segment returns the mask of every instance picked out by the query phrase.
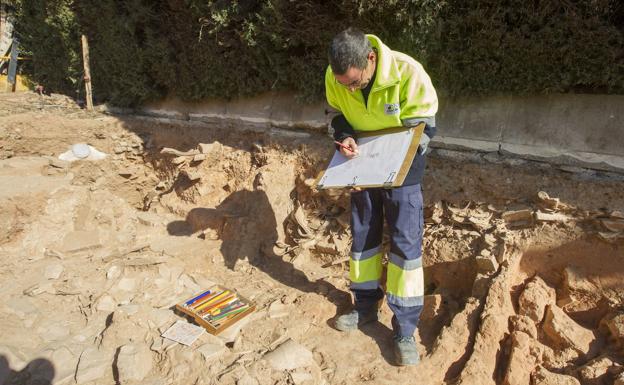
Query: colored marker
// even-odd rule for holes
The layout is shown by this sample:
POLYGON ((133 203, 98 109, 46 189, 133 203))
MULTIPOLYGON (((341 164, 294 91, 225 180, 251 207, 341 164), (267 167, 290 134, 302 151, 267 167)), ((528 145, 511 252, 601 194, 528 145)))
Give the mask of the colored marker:
POLYGON ((357 150, 353 150, 351 147, 345 145, 340 142, 336 141, 334 141, 334 143, 342 148, 354 153, 357 154, 358 152, 357 150))
POLYGON ((211 291, 209 290, 191 299, 185 303, 188 306, 192 304, 194 302, 202 298, 211 293, 211 291))
POLYGON ((217 308, 220 306, 225 305, 236 298, 233 294, 229 294, 219 300, 218 301, 213 303, 209 306, 200 311, 199 314, 202 315, 208 313, 217 308))
POLYGON ((225 290, 220 294, 199 306, 195 308, 195 311, 199 311, 219 301, 229 294, 230 294, 230 290, 225 290))
POLYGON ((194 310, 195 309, 199 306, 211 300, 222 293, 224 292, 222 291, 216 291, 218 292, 214 292, 205 297, 198 300, 192 303, 191 306, 194 310))

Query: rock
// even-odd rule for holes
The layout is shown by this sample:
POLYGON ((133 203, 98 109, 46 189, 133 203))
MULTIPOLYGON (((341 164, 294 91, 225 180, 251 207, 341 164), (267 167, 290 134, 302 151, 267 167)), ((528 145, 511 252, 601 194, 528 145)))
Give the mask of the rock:
POLYGON ((290 314, 290 310, 288 306, 283 304, 280 300, 276 300, 270 305, 268 310, 270 319, 271 318, 279 318, 288 316, 290 314))
POLYGON ((504 212, 501 216, 503 220, 507 223, 508 226, 517 227, 528 226, 533 223, 533 211, 526 209, 525 210, 511 211, 504 212))
POLYGON ((77 384, 81 384, 97 380, 102 381, 104 376, 108 373, 112 374, 112 364, 114 356, 113 352, 106 350, 99 350, 95 347, 91 346, 85 349, 80 356, 79 362, 76 370, 75 379, 77 384))
POLYGON ((511 336, 511 352, 509 358, 509 363, 502 384, 505 385, 530 385, 530 374, 535 366, 536 362, 535 358, 530 353, 530 338, 526 333, 520 332, 513 332, 511 336))
POLYGON ((537 340, 537 328, 535 322, 530 317, 522 315, 515 315, 510 317, 510 322, 514 331, 524 332, 532 338, 537 340))
POLYGON ((196 154, 198 155, 194 155, 192 159, 193 162, 200 162, 206 159, 207 158, 206 154, 196 154))
POLYGON ((431 295, 426 295, 424 299, 423 309, 422 310, 419 319, 423 321, 430 321, 435 319, 441 312, 443 303, 443 299, 442 295, 438 294, 431 295))
POLYGON ((609 358, 605 356, 601 356, 590 361, 581 367, 578 371, 579 378, 583 385, 603 385, 609 374, 608 372, 610 367, 614 366, 614 362, 609 358))
POLYGON ((532 376, 532 385, 580 385, 580 382, 575 378, 569 375, 559 374, 551 372, 540 366, 536 372, 532 376))
POLYGON ((491 255, 488 250, 483 249, 481 255, 478 255, 475 259, 477 266, 478 272, 488 274, 496 272, 498 269, 499 265, 495 257, 491 255))
POLYGON ((615 377, 613 385, 624 385, 624 373, 620 373, 620 374, 615 377))
POLYGON ((490 275, 483 273, 478 273, 473 282, 472 292, 472 296, 478 298, 485 297, 490 289, 491 279, 490 275))
POLYGON ((118 278, 121 274, 121 267, 117 265, 112 265, 107 272, 106 277, 109 281, 110 280, 118 278))
MULTIPOLYGON (((563 272, 562 296, 559 302, 567 304, 574 303, 574 311, 581 311, 593 309, 597 306, 602 297, 601 293, 602 291, 595 282, 593 277, 582 268, 575 266, 567 266, 563 272), (577 298, 581 298, 581 301, 577 301, 577 298)), ((568 305, 566 308, 569 309, 568 305)))
POLYGON ((36 317, 39 312, 36 307, 32 304, 31 300, 25 297, 14 297, 16 298, 11 298, 6 301, 5 307, 9 313, 11 313, 23 320, 36 317))
POLYGON ((206 343, 197 348, 197 349, 202 355, 207 362, 216 358, 220 357, 227 349, 221 344, 206 343))
POLYGON ((590 331, 580 326, 573 320, 561 309, 553 305, 549 305, 546 309, 546 314, 543 326, 543 330, 552 342, 559 347, 570 347, 578 352, 583 354, 588 352, 591 343, 595 338, 594 334, 590 331))
POLYGON ((69 168, 70 164, 70 162, 56 158, 52 157, 50 158, 49 159, 49 165, 53 167, 61 169, 65 169, 69 168))
POLYGON ((119 289, 125 291, 130 292, 134 291, 136 284, 135 280, 134 278, 130 278, 124 277, 119 282, 117 286, 119 289))
POLYGON ((89 231, 74 231, 66 234, 62 242, 61 250, 65 252, 77 252, 81 251, 94 249, 102 247, 98 230, 91 230, 89 231))
POLYGON ((544 222, 566 222, 572 219, 568 216, 560 213, 545 213, 540 211, 536 211, 535 214, 535 218, 537 221, 544 222))
POLYGON ((600 322, 601 328, 606 329, 610 339, 613 341, 618 348, 623 349, 624 347, 624 312, 617 313, 611 313, 606 315, 600 322))
POLYGON ((43 283, 36 284, 27 288, 22 293, 31 297, 34 297, 44 293, 55 294, 56 294, 56 289, 54 289, 53 284, 52 282, 41 282, 43 283))
POLYGON ((126 383, 130 381, 141 381, 147 376, 152 369, 152 355, 150 349, 144 344, 129 344, 121 347, 117 358, 117 367, 119 375, 119 379, 121 383, 126 383))
POLYGON ((182 274, 179 278, 178 280, 178 284, 187 288, 190 292, 194 293, 198 293, 201 289, 201 288, 191 277, 186 274, 182 274))
POLYGON ((59 263, 54 263, 47 266, 46 267, 44 272, 44 276, 46 279, 53 280, 58 279, 62 273, 64 269, 64 267, 59 263))
POLYGON ((62 324, 58 323, 51 323, 45 327, 41 327, 37 328, 37 332, 43 340, 47 343, 57 341, 62 341, 67 339, 70 335, 70 331, 68 327, 62 324))
POLYGON ((554 305, 556 301, 556 294, 555 290, 547 285, 540 277, 537 276, 527 283, 525 288, 519 298, 519 314, 529 316, 533 321, 538 323, 543 320, 545 307, 548 305, 554 305))
POLYGON ((108 295, 103 295, 97 302, 95 307, 97 311, 111 312, 115 311, 117 307, 117 302, 112 296, 108 295))
POLYGON ((152 212, 139 211, 136 215, 137 215, 137 219, 139 223, 145 226, 155 227, 164 224, 164 218, 157 214, 152 212))
POLYGON ((203 143, 199 143, 198 146, 199 151, 203 154, 207 154, 216 149, 218 149, 218 148, 220 144, 218 142, 214 142, 209 144, 203 143))
POLYGON ((291 370, 307 366, 314 364, 312 352, 303 346, 290 339, 283 343, 274 350, 264 355, 264 359, 276 370, 291 370))
POLYGON ((68 380, 73 379, 75 374, 78 363, 78 358, 70 349, 65 346, 61 346, 53 351, 47 356, 54 366, 56 371, 54 384, 61 384, 68 380))

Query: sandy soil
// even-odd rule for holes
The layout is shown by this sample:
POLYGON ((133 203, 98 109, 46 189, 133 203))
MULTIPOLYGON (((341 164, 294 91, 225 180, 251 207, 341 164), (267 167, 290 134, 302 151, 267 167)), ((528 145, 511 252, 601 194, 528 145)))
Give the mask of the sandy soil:
POLYGON ((424 252, 427 298, 417 338, 423 362, 418 367, 398 367, 393 364, 389 310, 383 304, 381 322, 346 335, 331 327, 336 316, 350 307, 347 260, 350 243, 348 228, 348 191, 314 191, 312 182, 333 151, 330 139, 318 134, 248 131, 232 123, 211 126, 81 111, 68 98, 2 94, 0 102, 0 266, 0 384, 136 384, 554 384, 559 383, 610 384, 622 377, 624 358, 624 177, 486 154, 433 150, 425 179, 426 224, 424 252), (179 316, 172 306, 213 283, 230 286, 257 304, 257 312, 218 337, 205 334, 189 348, 159 337, 179 316), (61 162, 56 157, 82 141, 109 155, 102 161, 61 162), (266 354, 287 349, 283 370, 266 354), (189 153, 173 155, 163 148, 189 153))

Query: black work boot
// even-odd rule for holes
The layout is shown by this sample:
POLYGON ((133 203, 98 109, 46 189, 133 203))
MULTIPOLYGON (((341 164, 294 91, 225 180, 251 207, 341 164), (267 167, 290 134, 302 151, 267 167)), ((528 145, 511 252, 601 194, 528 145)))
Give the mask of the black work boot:
POLYGON ((355 310, 355 309, 348 313, 342 315, 338 317, 335 323, 335 327, 339 330, 344 332, 356 330, 360 326, 373 322, 378 320, 378 313, 377 309, 373 307, 365 310, 355 310))
POLYGON ((420 359, 418 351, 416 345, 415 340, 413 336, 407 337, 397 336, 394 337, 394 351, 395 357, 397 364, 401 366, 416 365, 419 363, 420 359))

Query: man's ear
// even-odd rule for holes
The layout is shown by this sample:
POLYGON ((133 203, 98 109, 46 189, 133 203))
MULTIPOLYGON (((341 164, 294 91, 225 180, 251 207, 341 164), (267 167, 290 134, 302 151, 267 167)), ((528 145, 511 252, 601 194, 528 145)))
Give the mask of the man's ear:
POLYGON ((368 57, 369 60, 374 61, 376 59, 376 55, 374 51, 370 51, 372 52, 369 52, 368 57))

